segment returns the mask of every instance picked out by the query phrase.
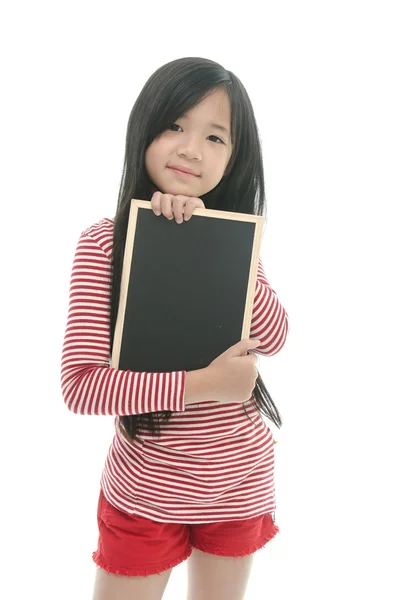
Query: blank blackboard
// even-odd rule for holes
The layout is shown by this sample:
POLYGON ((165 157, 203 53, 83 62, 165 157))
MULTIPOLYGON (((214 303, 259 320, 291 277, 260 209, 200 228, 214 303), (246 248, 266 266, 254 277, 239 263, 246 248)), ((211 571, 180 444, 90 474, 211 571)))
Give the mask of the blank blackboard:
POLYGON ((121 281, 120 296, 111 361, 112 368, 140 372, 155 372, 190 371, 205 367, 228 348, 249 335, 263 226, 263 217, 208 209, 196 209, 190 220, 181 224, 153 213, 150 202, 132 199, 131 203, 121 281))

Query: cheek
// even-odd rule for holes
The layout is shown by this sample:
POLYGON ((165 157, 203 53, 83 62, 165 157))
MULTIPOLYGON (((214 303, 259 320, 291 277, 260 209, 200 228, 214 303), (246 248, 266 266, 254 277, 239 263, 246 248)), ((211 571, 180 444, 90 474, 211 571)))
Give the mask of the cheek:
POLYGON ((153 165, 160 165, 166 162, 169 153, 169 149, 167 148, 167 144, 162 139, 158 141, 154 141, 148 148, 146 152, 146 161, 153 165))
POLYGON ((218 180, 218 181, 222 178, 227 166, 227 160, 223 159, 224 160, 221 159, 209 165, 209 174, 210 172, 212 178, 218 180))
POLYGON ((156 147, 152 144, 147 150, 145 156, 145 164, 148 171, 149 172, 153 171, 153 167, 154 169, 158 160, 158 153, 156 147))

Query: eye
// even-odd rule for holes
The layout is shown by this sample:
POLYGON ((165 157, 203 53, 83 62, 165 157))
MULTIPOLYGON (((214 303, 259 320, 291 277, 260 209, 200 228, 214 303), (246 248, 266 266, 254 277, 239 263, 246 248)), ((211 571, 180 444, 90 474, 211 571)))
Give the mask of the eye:
MULTIPOLYGON (((175 123, 168 127, 168 129, 175 131, 177 130, 173 129, 174 127, 179 128, 177 127, 181 128, 181 126, 175 123)), ((217 136, 213 135, 210 136, 210 138, 216 138, 220 143, 224 144, 223 140, 217 136)))
POLYGON ((208 137, 212 137, 217 139, 223 144, 224 144, 223 140, 217 136, 213 135, 212 135, 208 137))

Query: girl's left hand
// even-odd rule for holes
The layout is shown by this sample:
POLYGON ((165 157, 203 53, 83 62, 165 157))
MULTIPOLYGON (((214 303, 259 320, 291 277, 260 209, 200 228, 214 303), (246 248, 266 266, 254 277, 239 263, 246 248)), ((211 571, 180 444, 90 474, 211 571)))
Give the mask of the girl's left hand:
POLYGON ((180 224, 183 220, 188 221, 196 208, 206 208, 202 200, 196 197, 191 197, 180 195, 164 194, 157 190, 152 197, 151 203, 153 211, 157 216, 163 215, 170 220, 171 220, 175 217, 176 222, 180 224))

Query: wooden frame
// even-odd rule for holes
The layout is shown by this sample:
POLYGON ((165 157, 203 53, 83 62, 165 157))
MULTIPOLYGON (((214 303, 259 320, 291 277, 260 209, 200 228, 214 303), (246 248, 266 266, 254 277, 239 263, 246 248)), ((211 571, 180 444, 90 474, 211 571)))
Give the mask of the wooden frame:
MULTIPOLYGON (((134 199, 132 199, 130 209, 120 289, 119 305, 113 344, 111 362, 111 367, 118 369, 119 367, 121 347, 126 308, 130 274, 133 257, 136 228, 139 209, 143 209, 152 210, 151 202, 134 199)), ((251 323, 256 282, 260 251, 260 247, 263 231, 264 217, 260 216, 207 209, 196 208, 194 212, 192 219, 196 216, 211 218, 251 222, 255 225, 255 230, 252 251, 249 277, 246 298, 246 302, 243 323, 241 334, 241 339, 249 337, 251 323)), ((183 224, 177 226, 183 227, 183 224)))

